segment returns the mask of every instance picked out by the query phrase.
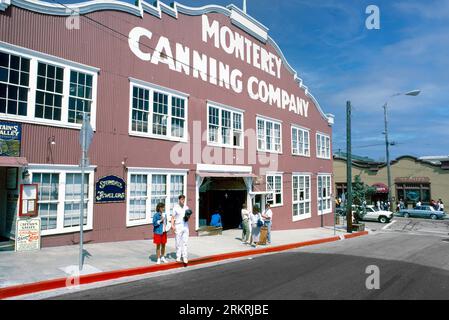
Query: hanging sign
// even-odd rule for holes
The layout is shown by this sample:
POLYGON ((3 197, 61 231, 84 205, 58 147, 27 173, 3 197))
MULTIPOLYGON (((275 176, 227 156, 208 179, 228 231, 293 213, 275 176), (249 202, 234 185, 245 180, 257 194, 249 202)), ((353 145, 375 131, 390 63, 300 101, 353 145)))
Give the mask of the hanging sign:
POLYGON ((0 156, 13 157, 20 157, 21 134, 22 130, 20 124, 12 123, 8 122, 0 121, 0 156))
POLYGON ((29 219, 21 219, 17 220, 17 225, 15 243, 15 251, 27 251, 38 250, 40 249, 41 237, 40 230, 41 232, 41 222, 40 218, 33 218, 29 219))
POLYGON ((122 178, 115 176, 111 175, 102 178, 97 181, 96 186, 96 196, 95 198, 97 203, 125 202, 126 184, 122 178))

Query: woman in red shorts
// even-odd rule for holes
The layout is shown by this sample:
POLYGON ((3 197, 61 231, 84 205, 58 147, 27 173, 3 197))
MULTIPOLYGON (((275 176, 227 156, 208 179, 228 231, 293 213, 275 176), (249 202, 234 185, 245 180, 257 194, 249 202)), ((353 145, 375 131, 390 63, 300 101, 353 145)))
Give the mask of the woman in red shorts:
POLYGON ((154 236, 153 241, 156 246, 157 264, 163 263, 167 262, 165 258, 165 249, 167 241, 167 234, 165 226, 167 222, 166 217, 164 212, 165 210, 165 203, 159 203, 156 208, 156 212, 153 217, 154 236))

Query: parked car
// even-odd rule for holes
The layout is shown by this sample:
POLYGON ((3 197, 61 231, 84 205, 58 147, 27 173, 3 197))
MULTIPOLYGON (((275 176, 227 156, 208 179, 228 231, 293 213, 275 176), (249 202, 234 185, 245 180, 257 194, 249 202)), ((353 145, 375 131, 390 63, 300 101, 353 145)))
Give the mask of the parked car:
MULTIPOLYGON (((394 215, 393 212, 382 210, 378 210, 375 206, 371 205, 369 205, 365 207, 366 211, 367 212, 363 213, 363 208, 359 206, 359 210, 357 210, 357 206, 353 204, 353 212, 352 210, 353 215, 355 215, 357 211, 359 212, 358 217, 359 215, 359 220, 364 221, 377 221, 383 223, 387 223, 391 221, 394 215)), ((341 208, 337 208, 336 213, 342 216, 346 216, 346 208, 344 207, 339 207, 341 208)))
POLYGON ((377 221, 382 223, 386 223, 390 222, 393 217, 393 212, 389 211, 382 210, 378 210, 377 208, 372 205, 368 205, 367 207, 366 205, 366 213, 359 215, 359 220, 366 221, 377 221))
POLYGON ((400 216, 407 218, 411 217, 424 218, 429 218, 433 220, 442 219, 445 217, 446 213, 442 211, 438 211, 433 208, 432 206, 428 205, 420 205, 422 206, 418 206, 413 209, 401 209, 397 215, 400 216))

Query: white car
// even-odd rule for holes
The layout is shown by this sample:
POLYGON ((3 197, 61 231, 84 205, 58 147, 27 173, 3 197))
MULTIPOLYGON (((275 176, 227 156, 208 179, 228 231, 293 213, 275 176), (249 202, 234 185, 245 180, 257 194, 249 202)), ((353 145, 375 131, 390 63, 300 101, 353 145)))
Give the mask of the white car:
POLYGON ((367 221, 377 221, 381 223, 388 223, 393 217, 393 212, 381 210, 379 210, 375 207, 372 205, 368 205, 366 208, 366 214, 363 215, 360 220, 367 221))

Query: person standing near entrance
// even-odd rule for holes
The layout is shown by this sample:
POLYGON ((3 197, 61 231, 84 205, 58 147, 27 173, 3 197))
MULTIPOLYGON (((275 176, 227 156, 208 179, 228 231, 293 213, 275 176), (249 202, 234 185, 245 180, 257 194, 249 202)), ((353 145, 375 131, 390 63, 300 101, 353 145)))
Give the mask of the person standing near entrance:
POLYGON ((188 264, 188 257, 187 246, 189 234, 188 217, 186 220, 186 214, 188 210, 191 212, 188 207, 185 203, 185 196, 180 194, 178 204, 174 207, 173 211, 172 220, 172 227, 175 233, 176 260, 177 262, 181 262, 182 257, 184 264, 188 264))
POLYGON ((250 213, 247 209, 247 205, 243 203, 241 212, 242 220, 242 242, 243 244, 247 244, 249 242, 250 238, 250 226, 249 228, 250 213))
POLYGON ((167 218, 165 212, 165 203, 159 203, 156 208, 156 212, 153 217, 153 223, 154 233, 153 242, 156 246, 157 265, 158 264, 167 262, 165 258, 165 249, 167 241, 167 234, 166 230, 167 218))
POLYGON ((251 237, 250 244, 256 247, 260 240, 260 231, 263 224, 262 218, 260 214, 260 210, 258 206, 254 206, 253 211, 250 215, 251 228, 251 237))
POLYGON ((264 214, 263 213, 262 217, 264 221, 264 224, 267 228, 267 240, 268 244, 271 244, 271 231, 272 223, 273 213, 271 209, 271 205, 268 203, 267 202, 266 207, 264 214))

